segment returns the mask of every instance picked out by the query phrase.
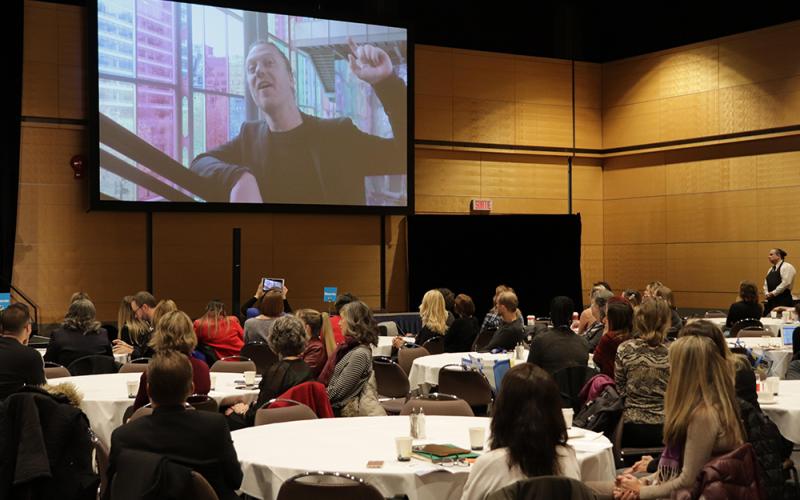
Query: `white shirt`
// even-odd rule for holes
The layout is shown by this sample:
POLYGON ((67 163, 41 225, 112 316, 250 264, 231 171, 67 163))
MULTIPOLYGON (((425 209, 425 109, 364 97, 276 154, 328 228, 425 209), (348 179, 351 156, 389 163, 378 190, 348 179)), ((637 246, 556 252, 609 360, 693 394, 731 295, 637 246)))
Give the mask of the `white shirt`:
MULTIPOLYGON (((461 500, 483 500, 492 493, 519 480, 528 479, 517 465, 512 468, 508 468, 508 455, 507 448, 499 448, 483 454, 471 467, 463 492, 461 500)), ((581 480, 580 469, 574 449, 570 446, 557 446, 557 451, 560 476, 581 480)))
MULTIPOLYGON (((792 290, 796 273, 794 266, 784 261, 779 261, 774 267, 780 266, 781 283, 772 292, 774 296, 778 295, 786 289, 792 290)), ((765 277, 763 288, 765 296, 769 291, 767 285, 766 279, 765 277)), ((768 273, 772 271, 772 267, 769 267, 768 273)), ((797 298, 793 295, 795 299, 797 298)))

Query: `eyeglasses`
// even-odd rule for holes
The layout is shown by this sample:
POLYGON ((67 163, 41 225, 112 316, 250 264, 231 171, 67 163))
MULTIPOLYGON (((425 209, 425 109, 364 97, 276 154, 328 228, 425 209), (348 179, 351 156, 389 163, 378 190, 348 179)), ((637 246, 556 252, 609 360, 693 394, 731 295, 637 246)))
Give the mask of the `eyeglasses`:
POLYGON ((469 467, 470 463, 464 458, 459 458, 445 457, 436 463, 439 465, 446 467, 469 467))

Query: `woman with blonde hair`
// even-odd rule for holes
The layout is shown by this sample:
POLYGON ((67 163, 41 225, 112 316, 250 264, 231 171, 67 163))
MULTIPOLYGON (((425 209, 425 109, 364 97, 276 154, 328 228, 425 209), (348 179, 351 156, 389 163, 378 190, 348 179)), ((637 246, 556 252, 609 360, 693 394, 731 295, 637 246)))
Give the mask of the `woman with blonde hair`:
MULTIPOLYGON (((448 315, 446 310, 444 297, 439 290, 434 289, 426 292, 419 307, 422 328, 416 336, 415 343, 421 346, 428 340, 437 336, 444 336, 448 329, 446 322, 447 322, 448 315)), ((393 341, 394 347, 399 348, 405 343, 403 337, 396 337, 393 341)))
POLYGON ((133 295, 123 297, 118 310, 117 325, 119 335, 117 340, 113 341, 113 350, 115 354, 130 354, 132 359, 143 357, 149 357, 152 353, 150 349, 147 345, 150 339, 151 333, 147 323, 141 319, 137 318, 132 309, 133 295))
POLYGON ((155 308, 153 313, 152 324, 154 328, 157 328, 159 322, 163 316, 170 312, 178 311, 178 307, 174 301, 170 299, 166 299, 158 302, 155 308))
POLYGON ((617 350, 614 366, 614 376, 620 396, 626 398, 622 416, 624 424, 621 444, 626 447, 644 447, 659 446, 662 442, 664 398, 670 375, 670 368, 668 358, 668 349, 665 343, 666 333, 670 326, 670 315, 671 311, 667 302, 660 298, 651 298, 644 301, 634 315, 633 329, 636 338, 622 342, 617 350))
POLYGON ((642 479, 626 474, 618 477, 613 492, 615 498, 639 498, 646 499, 667 498, 678 489, 692 487, 701 469, 711 458, 729 452, 742 444, 746 438, 738 413, 734 383, 733 365, 719 354, 718 346, 708 337, 694 335, 680 337, 670 346, 669 359, 672 371, 664 403, 664 442, 666 447, 659 461, 658 472, 642 479))
MULTIPOLYGON (((157 353, 167 351, 176 351, 186 355, 192 365, 193 373, 194 390, 195 394, 207 394, 210 390, 210 373, 207 364, 191 355, 198 342, 191 320, 187 314, 179 310, 164 312, 156 323, 155 319, 156 328, 148 345, 157 353)), ((134 409, 144 406, 149 400, 146 390, 146 372, 144 372, 140 380, 139 391, 134 402, 134 409)))
POLYGON ((194 321, 194 329, 199 341, 212 348, 219 359, 239 354, 244 344, 244 333, 237 317, 226 314, 224 303, 218 300, 211 300, 207 305, 205 314, 200 318, 194 321))
POLYGON ((336 350, 336 343, 333 330, 328 313, 321 313, 312 309, 301 309, 295 312, 295 316, 303 322, 307 339, 307 343, 303 352, 300 356, 313 371, 314 378, 318 377, 325 365, 328 357, 336 350))

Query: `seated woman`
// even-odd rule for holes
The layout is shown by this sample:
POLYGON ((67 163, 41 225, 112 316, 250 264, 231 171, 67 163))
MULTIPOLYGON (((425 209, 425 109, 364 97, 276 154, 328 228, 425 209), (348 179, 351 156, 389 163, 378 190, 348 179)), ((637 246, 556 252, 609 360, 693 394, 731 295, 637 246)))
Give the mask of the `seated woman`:
POLYGON ((455 319, 444 338, 444 348, 445 352, 468 352, 472 351, 472 346, 479 332, 480 326, 477 319, 474 317, 475 307, 473 300, 467 295, 463 294, 459 294, 455 299, 454 307, 455 319))
POLYGON ((675 338, 680 329, 683 327, 683 320, 677 310, 675 303, 673 294, 671 289, 665 286, 661 286, 655 290, 655 297, 664 299, 670 307, 670 326, 668 329, 669 338, 675 338))
POLYGON ((377 345, 378 337, 377 325, 369 307, 361 301, 354 301, 342 307, 340 324, 345 340, 329 358, 318 380, 326 386, 331 405, 336 416, 349 416, 373 414, 384 414, 377 400, 377 395, 368 382, 374 379, 372 367, 372 346, 377 345), (370 404, 367 408, 362 407, 362 403, 370 404))
MULTIPOLYGON (((192 366, 193 373, 194 393, 204 395, 210 392, 210 377, 209 368, 206 363, 190 355, 197 345, 197 338, 194 331, 191 319, 183 311, 171 311, 160 317, 149 345, 155 353, 166 351, 177 351, 188 357, 192 366)), ((133 405, 135 410, 147 404, 149 400, 146 390, 147 374, 145 371, 141 376, 138 393, 133 405)))
POLYGON ((268 336, 268 343, 270 347, 278 356, 279 360, 268 368, 264 373, 259 386, 260 391, 257 400, 251 404, 237 403, 226 410, 230 430, 235 430, 254 425, 256 411, 272 399, 276 398, 293 387, 304 382, 313 381, 314 377, 311 369, 300 357, 306 346, 306 332, 303 322, 295 317, 288 315, 275 320, 268 336))
POLYGON ((277 289, 271 289, 265 293, 259 305, 260 315, 245 321, 244 326, 244 343, 263 342, 267 342, 268 337, 274 321, 278 318, 284 315, 283 300, 283 296, 281 291, 277 289))
POLYGON ((758 289, 754 283, 747 281, 741 281, 739 289, 739 300, 730 306, 726 321, 725 328, 729 330, 737 322, 744 319, 757 319, 761 318, 763 309, 759 302, 758 289))
POLYGON ((614 365, 618 348, 621 343, 631 338, 633 317, 634 313, 632 306, 627 300, 622 298, 612 297, 609 301, 606 315, 608 326, 608 332, 604 334, 594 352, 593 361, 603 374, 614 377, 614 365))
POLYGON ((616 484, 592 485, 602 493, 612 492, 615 498, 633 498, 650 499, 667 498, 678 489, 692 487, 701 469, 711 458, 729 452, 742 444, 745 438, 745 433, 736 408, 736 396, 732 362, 719 355, 719 348, 708 338, 689 334, 676 340, 669 348, 669 362, 672 370, 664 406, 664 427, 663 434, 666 447, 659 462, 657 472, 642 479, 626 474, 617 477, 616 484))
POLYGON ((495 491, 520 480, 532 477, 558 475, 580 480, 580 471, 574 449, 567 444, 567 430, 561 409, 562 403, 558 386, 549 374, 539 367, 528 363, 513 366, 505 375, 496 401, 490 426, 491 432, 490 451, 484 454, 471 466, 461 500, 482 500, 495 491))
POLYGON ((131 305, 135 297, 131 295, 123 298, 118 310, 117 325, 119 335, 118 339, 113 341, 113 352, 116 354, 130 354, 131 359, 143 357, 151 357, 153 353, 148 346, 151 335, 150 325, 145 321, 136 317, 134 313, 131 305))
POLYGON ((614 371, 617 388, 621 396, 625 398, 625 406, 622 417, 624 422, 622 444, 627 447, 639 447, 660 446, 663 441, 662 435, 664 408, 664 398, 670 374, 668 355, 668 349, 664 342, 670 323, 671 310, 666 300, 657 297, 645 299, 634 317, 634 329, 637 337, 620 344, 617 351, 614 371))
POLYGON ((54 331, 51 335, 44 358, 45 361, 57 363, 66 367, 73 361, 81 357, 91 355, 103 355, 112 356, 112 347, 106 331, 96 319, 96 312, 94 304, 89 299, 78 299, 71 303, 60 328, 54 331))
MULTIPOLYGON (((439 290, 429 290, 424 296, 419 308, 422 327, 419 333, 417 334, 414 342, 421 346, 427 341, 438 336, 444 336, 448 329, 446 324, 447 318, 447 313, 444 298, 442 294, 439 290)), ((394 348, 400 348, 405 342, 403 337, 399 336, 392 340, 394 348)))
POLYGON ((329 355, 333 353, 336 349, 336 345, 330 320, 327 313, 321 313, 312 309, 303 309, 296 311, 295 316, 301 320, 304 324, 306 333, 307 341, 305 349, 300 356, 312 370, 315 379, 319 376, 327 361, 329 355))
POLYGON ((218 300, 212 300, 207 305, 205 314, 199 319, 194 321, 194 329, 199 341, 212 348, 219 359, 230 356, 238 355, 244 343, 244 333, 237 317, 226 314, 224 303, 218 300))

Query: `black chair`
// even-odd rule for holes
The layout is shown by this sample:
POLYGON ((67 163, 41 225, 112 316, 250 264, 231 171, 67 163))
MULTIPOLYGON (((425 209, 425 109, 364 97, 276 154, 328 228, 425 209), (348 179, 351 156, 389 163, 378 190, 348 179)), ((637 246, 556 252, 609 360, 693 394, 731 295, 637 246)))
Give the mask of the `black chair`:
POLYGON ((765 327, 753 326, 746 326, 746 327, 739 329, 736 334, 737 338, 755 337, 756 338, 767 336, 773 336, 765 327))
POLYGON ((730 332, 730 337, 737 337, 740 330, 750 327, 760 327, 763 331, 764 327, 760 319, 755 318, 746 318, 738 321, 732 325, 730 332))
POLYGON ((379 397, 379 401, 388 414, 399 414, 403 404, 407 401, 410 387, 408 376, 400 366, 387 357, 381 356, 373 357, 373 370, 376 378, 377 390, 379 397), (384 399, 380 397, 389 398, 384 399))
POLYGON ((651 455, 657 460, 664 448, 663 446, 651 447, 623 447, 622 444, 624 423, 623 418, 619 418, 616 428, 614 432, 612 442, 613 446, 612 450, 617 468, 628 467, 640 459, 643 455, 651 455))
POLYGON ((109 479, 107 474, 109 462, 109 449, 98 437, 90 428, 89 433, 94 452, 94 459, 97 471, 100 477, 100 484, 97 497, 103 499, 108 485, 109 479))
POLYGON ((487 329, 482 329, 478 334, 474 342, 472 347, 472 351, 477 352, 482 351, 485 347, 489 345, 493 336, 497 329, 495 328, 489 328, 487 329))
POLYGON ((470 369, 458 364, 450 364, 442 367, 438 374, 438 390, 444 393, 451 394, 466 401, 472 408, 476 415, 490 414, 494 396, 491 385, 483 373, 474 369, 470 369))
POLYGON ((113 341, 113 340, 118 338, 118 330, 116 326, 108 324, 104 324, 103 323, 102 328, 106 330, 109 341, 113 341))
POLYGON ((581 403, 579 396, 580 391, 588 380, 597 373, 587 366, 574 366, 559 370, 553 374, 553 377, 559 387, 564 408, 572 408, 576 414, 580 411, 581 403))
POLYGON ((72 376, 118 373, 119 365, 115 361, 113 357, 105 355, 87 355, 79 358, 71 362, 67 368, 72 376))
POLYGON ((586 499, 595 499, 600 498, 588 486, 577 480, 560 476, 540 476, 518 481, 493 492, 488 496, 486 500, 515 500, 519 499, 530 500, 557 500, 577 498, 586 499))
POLYGON ((305 472, 289 478, 281 487, 276 500, 306 500, 310 499, 345 500, 357 499, 362 500, 384 500, 383 496, 378 490, 361 479, 347 474, 324 472, 305 472))
POLYGON ((261 374, 265 373, 267 369, 278 361, 278 357, 265 342, 252 342, 244 345, 240 352, 241 356, 248 358, 255 363, 257 372, 261 374))
POLYGON ((444 335, 437 335, 432 337, 423 343, 422 347, 428 350, 431 355, 444 353, 444 335))
POLYGON ((704 317, 707 318, 727 318, 727 314, 724 312, 720 310, 710 310, 705 312, 704 317))
POLYGON ((192 407, 197 410, 204 411, 208 411, 216 413, 219 409, 218 404, 214 399, 207 395, 197 394, 193 394, 188 397, 186 401, 192 407))

